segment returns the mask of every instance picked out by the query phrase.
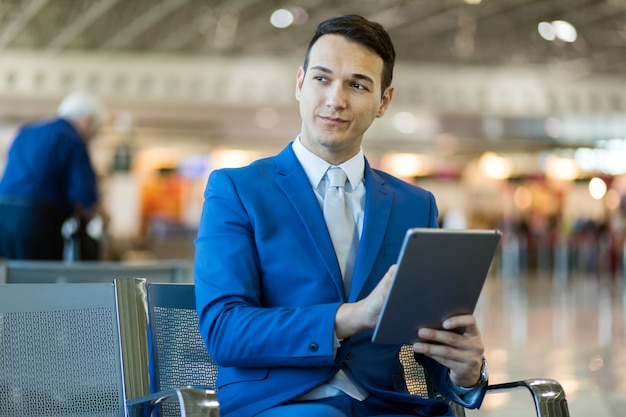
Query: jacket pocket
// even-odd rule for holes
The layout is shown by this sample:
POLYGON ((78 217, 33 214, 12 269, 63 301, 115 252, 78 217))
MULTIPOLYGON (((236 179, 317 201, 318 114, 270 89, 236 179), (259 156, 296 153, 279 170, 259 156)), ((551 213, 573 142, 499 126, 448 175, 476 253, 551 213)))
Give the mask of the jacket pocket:
POLYGON ((269 368, 250 368, 222 367, 219 371, 219 376, 217 382, 218 391, 221 388, 233 383, 241 382, 262 380, 266 378, 269 372, 269 368))

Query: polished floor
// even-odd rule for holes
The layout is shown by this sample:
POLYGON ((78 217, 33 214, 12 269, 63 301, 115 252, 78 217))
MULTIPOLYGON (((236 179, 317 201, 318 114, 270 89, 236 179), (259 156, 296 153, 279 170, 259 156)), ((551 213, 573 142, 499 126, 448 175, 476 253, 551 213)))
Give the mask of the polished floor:
MULTIPOLYGON (((509 275, 496 272, 489 276, 476 310, 486 348, 486 355, 490 364, 490 383, 496 383, 533 378, 550 378, 562 383, 567 396, 571 417, 626 417, 626 288, 624 274, 619 272, 611 274, 593 272, 557 274, 551 273, 538 273, 509 275)), ((522 390, 488 395, 481 410, 468 412, 468 416, 498 416, 517 417, 534 415, 533 403, 528 392, 522 390)))

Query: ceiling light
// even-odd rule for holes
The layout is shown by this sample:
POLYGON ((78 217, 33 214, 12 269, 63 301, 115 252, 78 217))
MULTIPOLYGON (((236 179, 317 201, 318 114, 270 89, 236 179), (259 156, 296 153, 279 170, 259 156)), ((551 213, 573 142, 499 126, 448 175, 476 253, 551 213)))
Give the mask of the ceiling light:
POLYGON ((570 181, 576 179, 579 175, 579 169, 574 159, 565 157, 558 156, 550 153, 545 159, 543 169, 547 177, 556 180, 570 181))
POLYGON ((626 173, 626 164, 623 163, 626 159, 626 139, 613 139, 597 142, 597 148, 579 148, 575 150, 574 157, 575 161, 582 170, 589 171, 598 171, 614 175, 621 175, 626 173))
POLYGON ((488 177, 494 179, 505 179, 511 176, 513 170, 511 162, 506 158, 498 155, 492 152, 486 152, 479 158, 479 165, 483 173, 488 177))
POLYGON ((239 167, 247 165, 259 157, 254 151, 231 149, 217 149, 212 152, 211 157, 212 169, 239 167))
POLYGON ((293 13, 286 9, 278 9, 273 12, 271 16, 270 21, 272 25, 278 28, 284 28, 288 27, 292 25, 295 19, 293 13))
POLYGON ((408 153, 397 153, 394 152, 385 154, 381 160, 381 168, 386 171, 391 173, 396 176, 403 178, 408 178, 422 176, 428 176, 431 172, 431 167, 427 157, 423 155, 408 153))
POLYGON ((541 37, 546 40, 550 41, 554 41, 556 38, 556 33, 555 29, 551 23, 545 22, 540 22, 538 25, 538 31, 541 37))
POLYGON ((597 200, 602 199, 605 195, 607 191, 607 185, 601 178, 595 177, 590 180, 589 185, 589 192, 592 197, 597 200))
POLYGON ((575 42, 577 38, 577 31, 571 23, 563 20, 555 20, 550 23, 548 22, 540 22, 538 25, 538 31, 541 37, 549 41, 553 41, 558 38, 562 41, 570 43, 575 42))
POLYGON ((570 43, 574 42, 577 38, 577 32, 573 25, 566 21, 560 20, 552 21, 552 25, 555 29, 556 37, 565 42, 569 42, 570 43))

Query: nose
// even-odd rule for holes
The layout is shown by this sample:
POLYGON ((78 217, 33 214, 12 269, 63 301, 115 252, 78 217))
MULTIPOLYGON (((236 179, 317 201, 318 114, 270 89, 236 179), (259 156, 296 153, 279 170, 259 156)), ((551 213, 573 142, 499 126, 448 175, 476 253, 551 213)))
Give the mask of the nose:
POLYGON ((331 84, 327 90, 326 99, 326 105, 333 109, 342 109, 346 107, 347 99, 345 90, 343 84, 337 82, 331 84))

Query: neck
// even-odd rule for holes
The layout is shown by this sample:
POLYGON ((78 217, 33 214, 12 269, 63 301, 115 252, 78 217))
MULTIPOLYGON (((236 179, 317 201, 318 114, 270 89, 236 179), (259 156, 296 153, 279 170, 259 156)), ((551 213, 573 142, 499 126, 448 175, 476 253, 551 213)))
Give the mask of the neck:
POLYGON ((342 148, 332 148, 316 144, 312 144, 301 137, 300 140, 303 146, 312 153, 334 166, 338 166, 356 156, 360 151, 360 145, 354 148, 350 147, 342 148))

